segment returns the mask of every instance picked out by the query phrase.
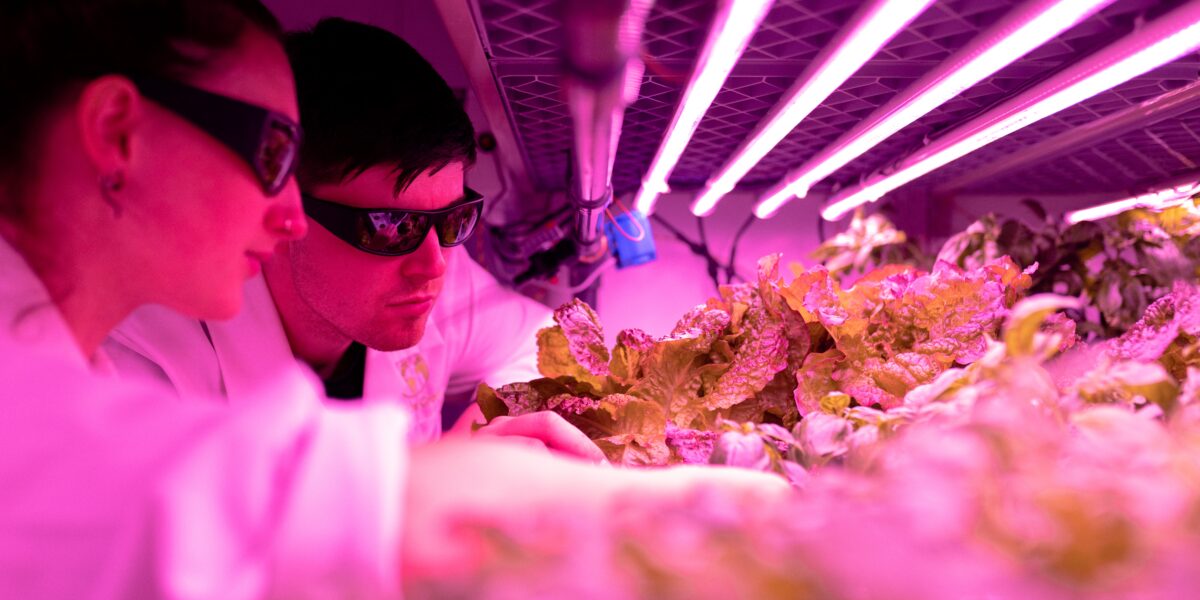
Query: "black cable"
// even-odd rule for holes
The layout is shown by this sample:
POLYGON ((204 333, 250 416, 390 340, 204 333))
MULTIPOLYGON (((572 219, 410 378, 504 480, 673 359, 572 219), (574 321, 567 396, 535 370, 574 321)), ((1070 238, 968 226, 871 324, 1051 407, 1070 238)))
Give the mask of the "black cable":
MULTIPOLYGON (((712 254, 710 247, 709 248, 703 217, 697 216, 696 218, 698 231, 700 236, 700 244, 703 250, 703 256, 706 261, 707 272, 714 285, 715 289, 719 292, 720 286, 719 275, 723 267, 712 254)), ((726 270, 729 267, 723 266, 726 270)))
POLYGON ((729 258, 725 271, 726 275, 726 284, 732 284, 734 278, 745 281, 736 271, 736 260, 737 250, 741 239, 746 232, 753 223, 758 220, 752 212, 740 227, 734 236, 730 251, 729 258))
MULTIPOLYGON (((704 259, 708 265, 711 273, 719 272, 727 267, 719 262, 712 254, 705 245, 692 239, 657 214, 653 214, 649 217, 657 223, 665 228, 675 237, 689 248, 692 253, 704 259)), ((714 277, 714 283, 717 287, 719 292, 719 281, 714 277)))
POLYGON ((495 159, 496 164, 495 166, 502 186, 495 196, 497 201, 489 202, 485 201, 485 209, 480 218, 484 225, 493 226, 488 219, 503 202, 508 200, 508 195, 510 188, 508 178, 502 169, 498 155, 495 159))
POLYGON ((703 250, 699 243, 694 241, 657 214, 653 214, 649 217, 664 227, 678 239, 686 245, 695 253, 702 253, 703 250))
POLYGON ((542 277, 554 272, 566 261, 577 254, 577 246, 571 238, 564 238, 554 246, 547 250, 535 253, 529 257, 529 267, 514 278, 513 285, 518 286, 533 279, 542 277))

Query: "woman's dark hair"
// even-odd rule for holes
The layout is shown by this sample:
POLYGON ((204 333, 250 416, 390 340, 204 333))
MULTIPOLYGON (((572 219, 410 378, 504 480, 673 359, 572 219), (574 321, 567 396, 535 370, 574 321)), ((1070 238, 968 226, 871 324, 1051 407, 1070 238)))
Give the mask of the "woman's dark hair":
POLYGON ((372 167, 383 166, 394 168, 396 192, 403 190, 420 172, 439 169, 454 161, 474 162, 476 150, 473 127, 458 97, 431 65, 406 42, 384 29, 334 18, 320 21, 311 31, 288 34, 284 43, 296 78, 299 108, 305 132, 305 144, 297 174, 302 186, 339 183, 372 167))
POLYGON ((278 38, 282 29, 273 14, 257 0, 3 0, 0 4, 0 154, 0 183, 9 193, 0 195, 0 213, 19 218, 21 209, 12 192, 20 185, 20 174, 29 167, 24 163, 36 126, 45 109, 55 103, 71 86, 109 73, 151 75, 181 78, 204 66, 212 54, 194 50, 220 50, 234 46, 248 25, 278 38))

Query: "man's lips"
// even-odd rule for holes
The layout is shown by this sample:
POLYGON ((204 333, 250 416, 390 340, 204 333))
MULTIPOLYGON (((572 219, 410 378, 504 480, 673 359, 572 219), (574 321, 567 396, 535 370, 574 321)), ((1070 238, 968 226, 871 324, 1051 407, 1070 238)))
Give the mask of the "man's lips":
POLYGON ((425 315, 432 307, 436 296, 424 295, 406 298, 391 302, 386 305, 390 311, 408 317, 416 318, 425 315))
POLYGON ((422 305, 431 303, 436 299, 436 295, 422 295, 418 296, 414 296, 391 301, 386 304, 389 306, 399 306, 422 305))

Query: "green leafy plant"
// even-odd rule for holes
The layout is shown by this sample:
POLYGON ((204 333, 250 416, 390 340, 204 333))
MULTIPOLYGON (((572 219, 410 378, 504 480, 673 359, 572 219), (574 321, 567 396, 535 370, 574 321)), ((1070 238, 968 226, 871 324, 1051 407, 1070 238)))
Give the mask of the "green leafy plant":
MULTIPOLYGON (((613 348, 606 347, 599 317, 585 304, 575 301, 555 311, 556 324, 538 335, 540 379, 479 390, 478 399, 486 419, 552 409, 581 429, 616 463, 634 465, 718 462, 774 471, 799 484, 808 469, 843 460, 850 449, 870 444, 916 418, 956 411, 998 379, 1019 379, 1021 369, 993 369, 994 357, 1037 356, 1039 361, 1075 344, 1080 331, 1091 336, 1127 332, 1097 369, 1079 380, 1068 401, 1082 404, 1117 403, 1173 409, 1181 385, 1200 364, 1200 320, 1182 282, 1198 275, 1200 219, 1191 205, 1159 212, 1132 210, 1110 221, 1033 229, 1019 222, 986 217, 946 243, 930 271, 893 263, 868 272, 846 289, 830 267, 793 268, 790 281, 781 276, 778 254, 761 259, 756 282, 720 287, 719 295, 687 312, 667 336, 653 337, 640 330, 621 331, 613 348)), ((869 243, 858 245, 852 261, 836 263, 842 271, 863 266, 869 243)), ((1047 394, 1052 405, 1066 400, 1047 394)))
POLYGON ((601 326, 594 310, 576 299, 555 311, 556 326, 540 331, 538 366, 545 378, 493 389, 481 385, 477 398, 486 418, 553 409, 590 436, 614 461, 626 464, 657 465, 688 461, 697 450, 707 458, 704 448, 711 448, 711 437, 690 432, 715 432, 723 419, 739 422, 768 422, 791 426, 800 419, 793 400, 794 374, 811 349, 809 325, 783 300, 776 256, 761 263, 758 283, 722 287, 721 295, 687 313, 667 336, 656 339, 639 330, 621 331, 611 352, 604 346, 601 326))
POLYGON ((836 275, 847 273, 864 273, 873 268, 891 264, 906 264, 923 268, 931 261, 919 245, 909 239, 905 232, 899 229, 882 213, 865 216, 860 208, 854 214, 848 228, 822 243, 810 256, 836 275))
POLYGON ((1067 312, 1077 323, 1079 331, 1086 339, 1106 339, 1122 335, 1140 318, 1148 305, 1169 292, 1174 282, 1200 276, 1200 215, 1193 201, 1160 211, 1135 209, 1110 218, 1067 225, 1049 216, 1037 202, 1025 201, 1026 206, 1041 218, 1040 226, 1032 227, 1017 219, 1002 220, 988 214, 945 242, 937 258, 969 269, 1001 256, 1009 256, 1023 268, 1038 265, 1032 277, 1031 293, 1054 293, 1083 299, 1081 307, 1067 312))
MULTIPOLYGON (((555 311, 556 326, 539 332, 539 369, 544 378, 495 388, 481 385, 477 397, 486 419, 552 409, 583 430, 615 463, 649 465, 709 461, 720 436, 729 441, 743 423, 762 426, 743 434, 767 432, 779 441, 809 413, 831 404, 877 411, 899 405, 909 390, 932 381, 948 368, 976 361, 999 331, 1003 318, 1029 285, 1029 275, 1005 257, 969 271, 941 262, 931 272, 895 265, 873 272, 845 291, 825 267, 794 268, 795 277, 787 283, 779 272, 778 254, 760 260, 757 282, 722 287, 718 296, 686 313, 667 337, 655 338, 639 330, 623 330, 611 352, 606 346, 598 316, 585 304, 576 300, 555 311)), ((771 469, 793 477, 786 466, 771 458, 771 469)))
POLYGON ((1196 517, 1200 490, 1200 361, 1194 352, 1200 328, 1200 285, 1179 282, 1120 339, 1094 348, 1074 348, 1074 323, 1060 312, 1079 308, 1080 299, 1046 294, 1023 298, 1009 310, 999 333, 973 362, 945 369, 931 381, 908 390, 900 404, 889 408, 860 406, 845 392, 831 392, 791 430, 778 425, 721 422, 707 432, 713 462, 784 472, 799 489, 782 497, 711 487, 665 498, 633 493, 606 506, 608 519, 581 519, 571 502, 524 520, 504 511, 464 519, 458 526, 478 533, 485 559, 449 575, 420 573, 406 581, 416 596, 506 598, 535 584, 540 595, 564 597, 600 591, 612 598, 998 598, 1190 598, 1200 581, 1195 558, 1200 532, 1196 517), (1090 372, 1065 383, 1049 372, 1060 352, 1101 351, 1090 372))

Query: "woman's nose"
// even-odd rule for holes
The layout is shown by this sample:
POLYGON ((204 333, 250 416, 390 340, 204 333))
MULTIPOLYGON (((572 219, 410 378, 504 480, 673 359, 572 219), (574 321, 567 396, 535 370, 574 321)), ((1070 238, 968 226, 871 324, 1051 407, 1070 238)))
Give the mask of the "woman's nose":
POLYGON ((299 188, 293 178, 279 195, 270 199, 271 203, 268 207, 264 220, 264 224, 268 232, 284 241, 291 241, 301 239, 306 235, 308 226, 303 210, 299 188))

